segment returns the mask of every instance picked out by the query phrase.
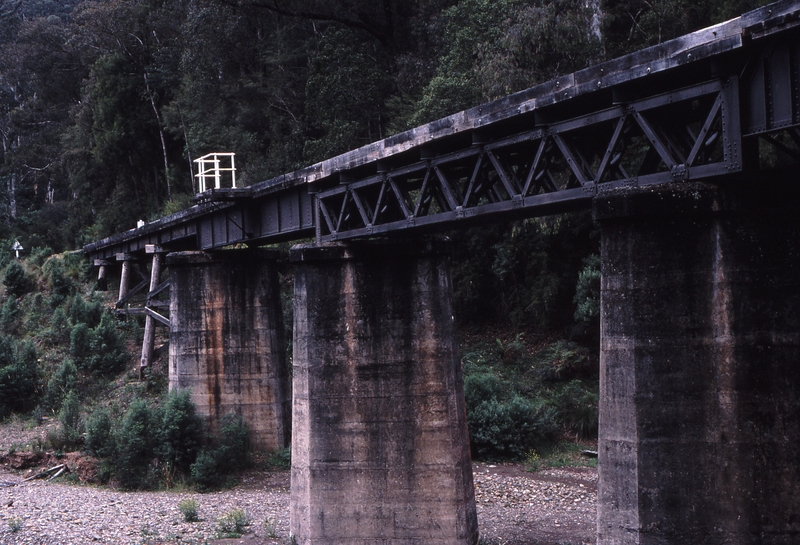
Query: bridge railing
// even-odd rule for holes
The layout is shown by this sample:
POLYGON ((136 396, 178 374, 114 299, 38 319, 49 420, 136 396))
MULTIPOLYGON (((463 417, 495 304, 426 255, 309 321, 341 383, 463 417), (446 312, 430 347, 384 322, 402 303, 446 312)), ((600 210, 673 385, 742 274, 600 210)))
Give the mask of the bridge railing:
POLYGON ((208 154, 194 160, 197 165, 198 171, 195 177, 198 181, 198 193, 203 193, 211 189, 232 188, 237 188, 236 178, 235 153, 230 152, 222 153, 217 152, 208 154))

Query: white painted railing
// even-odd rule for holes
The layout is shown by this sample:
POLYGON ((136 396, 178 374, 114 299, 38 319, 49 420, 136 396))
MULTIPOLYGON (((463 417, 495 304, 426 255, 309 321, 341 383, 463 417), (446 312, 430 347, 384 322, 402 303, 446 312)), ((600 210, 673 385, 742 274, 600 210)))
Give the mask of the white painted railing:
POLYGON ((195 176, 198 180, 198 193, 203 193, 210 189, 231 188, 237 187, 236 182, 236 172, 234 160, 235 153, 211 153, 194 160, 199 170, 195 176))

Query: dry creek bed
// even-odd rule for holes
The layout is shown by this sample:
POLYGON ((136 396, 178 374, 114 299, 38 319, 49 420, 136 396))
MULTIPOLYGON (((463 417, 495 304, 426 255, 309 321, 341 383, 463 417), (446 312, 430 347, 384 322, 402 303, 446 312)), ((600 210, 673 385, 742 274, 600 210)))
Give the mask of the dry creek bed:
MULTIPOLYGON (((276 544, 288 543, 289 473, 252 470, 242 476, 238 485, 230 489, 202 494, 184 491, 124 492, 105 487, 38 480, 23 481, 37 469, 26 472, 14 471, 7 466, 0 466, 0 545, 28 544, 67 545, 76 544, 154 545, 164 543, 187 544, 219 543, 276 544), (249 531, 242 539, 216 540, 217 518, 234 509, 243 509, 252 521, 249 531), (193 498, 198 502, 201 522, 185 523, 177 504, 185 498, 193 498), (20 526, 13 532, 11 526, 20 526)), ((474 463, 476 504, 482 545, 574 545, 594 543, 597 472, 591 468, 545 469, 537 473, 524 472, 518 465, 474 463)))

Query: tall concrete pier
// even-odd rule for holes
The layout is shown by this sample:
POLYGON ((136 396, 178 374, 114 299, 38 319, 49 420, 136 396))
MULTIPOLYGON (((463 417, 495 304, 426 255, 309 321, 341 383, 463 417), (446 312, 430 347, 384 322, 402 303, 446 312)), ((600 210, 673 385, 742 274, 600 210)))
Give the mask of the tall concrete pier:
POLYGON ((751 184, 749 188, 686 183, 621 191, 596 198, 594 212, 602 227, 601 385, 599 456, 598 545, 769 544, 800 543, 800 347, 800 195, 791 185, 751 184))
POLYGON ((290 439, 290 403, 289 382, 277 272, 274 256, 271 252, 250 250, 228 250, 215 252, 183 252, 167 254, 171 282, 170 303, 171 324, 169 354, 169 389, 191 389, 192 400, 214 432, 224 415, 234 412, 241 415, 249 427, 252 448, 264 450, 277 450, 288 446, 290 439))
POLYGON ((452 312, 448 246, 443 241, 305 245, 292 249, 295 272, 294 381, 291 505, 291 531, 300 545, 321 544, 329 545, 380 544, 472 545, 477 543, 477 525, 460 360, 452 312))

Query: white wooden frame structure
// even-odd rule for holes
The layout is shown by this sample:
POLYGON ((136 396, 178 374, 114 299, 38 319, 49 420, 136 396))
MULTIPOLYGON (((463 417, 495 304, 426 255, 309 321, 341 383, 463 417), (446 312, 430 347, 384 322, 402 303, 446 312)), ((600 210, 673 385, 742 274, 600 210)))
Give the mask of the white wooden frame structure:
POLYGON ((236 171, 234 158, 236 154, 231 152, 221 153, 217 152, 208 154, 194 160, 198 167, 198 172, 195 176, 198 180, 198 193, 203 193, 210 189, 219 189, 223 187, 223 183, 225 183, 224 187, 236 188, 236 171), (213 186, 208 185, 210 180, 213 180, 213 186), (230 179, 230 185, 226 182, 230 179))

